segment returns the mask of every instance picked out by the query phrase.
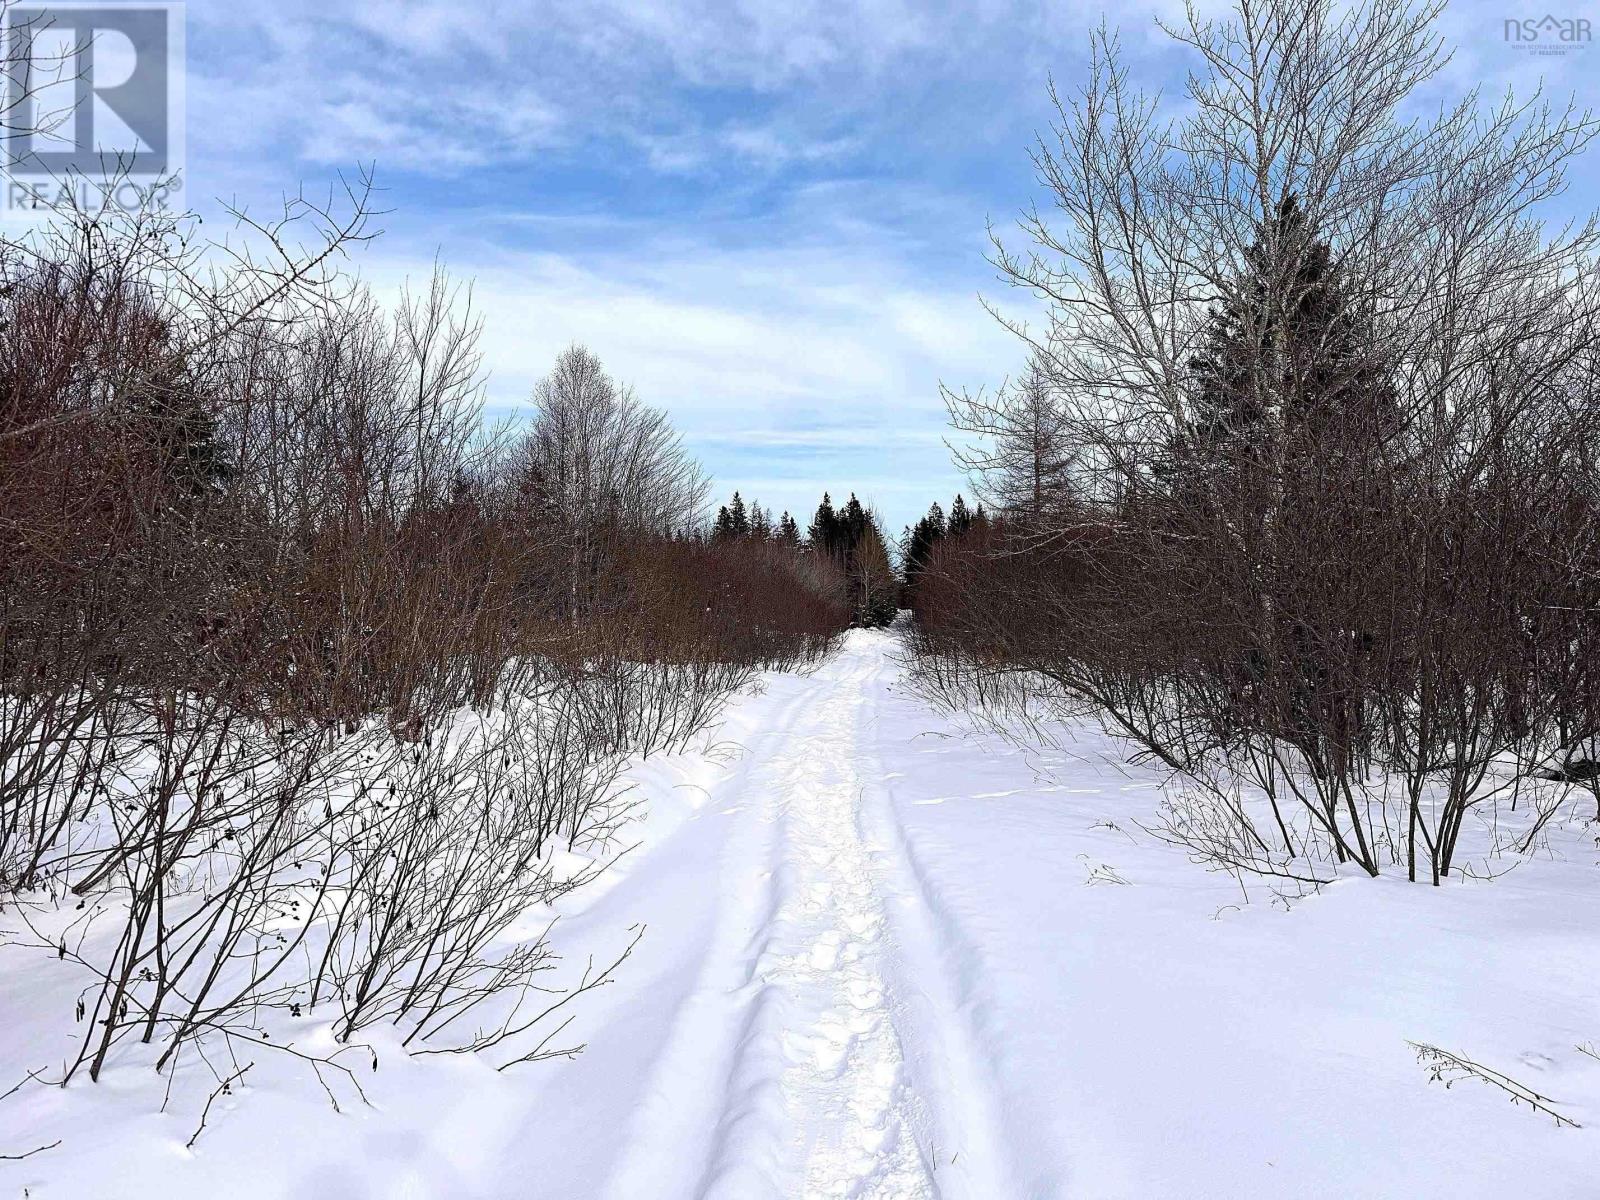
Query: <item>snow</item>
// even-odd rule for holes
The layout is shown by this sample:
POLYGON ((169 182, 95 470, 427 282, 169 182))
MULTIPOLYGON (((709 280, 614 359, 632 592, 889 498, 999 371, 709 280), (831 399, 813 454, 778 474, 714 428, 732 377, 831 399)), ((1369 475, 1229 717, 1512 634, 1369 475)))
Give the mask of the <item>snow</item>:
MULTIPOLYGON (((858 631, 813 675, 768 674, 690 754, 653 758, 629 772, 645 814, 637 846, 592 885, 564 899, 553 939, 568 980, 644 935, 612 984, 580 999, 569 1036, 588 1045, 580 1056, 497 1071, 484 1061, 447 1055, 411 1059, 379 1033, 370 1038, 379 1066, 353 1058, 368 1105, 341 1091, 338 1113, 308 1073, 265 1062, 212 1108, 204 1134, 188 1149, 208 1088, 162 1103, 164 1083, 144 1066, 114 1065, 99 1084, 26 1088, 0 1103, 0 1154, 63 1139, 60 1147, 0 1167, 0 1194, 36 1197, 539 1197, 562 1198, 969 1197, 1596 1196, 1600 1187, 1600 1062, 1576 1049, 1600 1040, 1600 870, 1594 828, 1575 819, 1553 833, 1549 851, 1497 877, 1430 887, 1351 876, 1304 898, 1205 870, 1140 828, 1155 816, 1162 780, 1088 725, 1058 749, 1029 749, 933 709, 905 680, 894 633, 858 631), (1409 1042, 1459 1051, 1550 1097, 1583 1128, 1560 1128, 1479 1082, 1430 1083, 1409 1042)), ((77 979, 49 954, 10 948, 0 978, 0 1090, 65 1053, 77 979)), ((274 1034, 314 1044, 328 1032, 316 1014, 274 1034)))

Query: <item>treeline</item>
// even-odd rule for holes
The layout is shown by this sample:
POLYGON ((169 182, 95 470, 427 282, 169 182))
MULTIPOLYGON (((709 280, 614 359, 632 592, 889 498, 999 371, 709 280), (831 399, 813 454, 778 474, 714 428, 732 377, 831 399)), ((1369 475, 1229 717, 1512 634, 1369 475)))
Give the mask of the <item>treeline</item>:
POLYGON ((935 550, 947 537, 961 539, 975 528, 982 534, 988 528, 989 518, 981 502, 974 513, 969 509, 963 496, 958 493, 953 499, 948 518, 940 504, 934 502, 925 516, 903 531, 901 542, 902 572, 902 592, 906 607, 912 607, 921 573, 926 569, 935 550))
POLYGON ((954 422, 977 438, 963 460, 997 510, 994 520, 933 544, 912 588, 925 681, 954 701, 1003 718, 1068 717, 1089 706, 1182 781, 1165 811, 1164 832, 1212 863, 1304 879, 1326 878, 1326 862, 1438 882, 1473 852, 1530 851, 1572 790, 1600 776, 1600 273, 1594 220, 1551 229, 1536 218, 1540 203, 1561 191, 1563 165, 1600 130, 1589 115, 1505 104, 1482 116, 1475 96, 1427 123, 1401 123, 1394 111, 1443 61, 1430 7, 1337 12, 1328 4, 1266 3, 1179 32, 1207 61, 1190 85, 1194 112, 1164 128, 1130 90, 1112 39, 1101 39, 1083 99, 1066 106, 1038 158, 1057 219, 1029 218, 1034 251, 997 255, 1003 273, 1050 304, 1050 337, 1033 345, 1028 372, 996 395, 950 396, 954 422))
POLYGON ((175 1071, 180 1062, 226 1062, 278 1048, 324 1075, 344 1059, 272 1041, 268 1015, 327 1015, 340 1043, 383 1021, 414 1047, 496 1050, 503 1064, 552 1053, 533 982, 554 960, 543 938, 505 943, 512 920, 589 878, 554 866, 553 849, 603 846, 627 810, 616 783, 625 758, 682 745, 756 669, 816 662, 851 619, 844 591, 792 545, 750 546, 702 536, 707 483, 666 420, 574 346, 534 391, 532 419, 516 431, 484 427, 478 329, 468 298, 440 275, 387 310, 334 266, 366 233, 368 192, 355 190, 337 213, 295 201, 277 223, 250 226, 226 254, 200 245, 193 223, 152 216, 80 219, 30 243, 0 243, 0 900, 43 953, 82 973, 79 1050, 57 1078, 96 1077, 117 1054, 175 1071))
POLYGON ((757 502, 746 503, 737 491, 728 504, 720 507, 711 527, 713 545, 771 546, 804 564, 815 584, 845 599, 853 626, 868 628, 886 626, 895 618, 899 596, 899 584, 876 513, 861 504, 853 492, 845 506, 836 510, 829 494, 825 493, 802 539, 797 522, 785 510, 777 520, 757 502))

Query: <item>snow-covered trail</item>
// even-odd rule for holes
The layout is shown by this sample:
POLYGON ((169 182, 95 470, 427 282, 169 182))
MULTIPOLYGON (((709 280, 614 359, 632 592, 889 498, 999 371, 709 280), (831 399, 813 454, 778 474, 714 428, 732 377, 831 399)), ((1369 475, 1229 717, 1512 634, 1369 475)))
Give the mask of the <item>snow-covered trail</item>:
MULTIPOLYGON (((646 1099, 624 1129, 622 1156, 602 1195, 618 1198, 679 1195, 738 1200, 762 1196, 851 1197, 908 1200, 937 1196, 937 1118, 947 1097, 929 1093, 918 1054, 908 1063, 908 1038, 929 1018, 943 981, 916 974, 931 963, 913 953, 916 882, 896 840, 882 784, 886 771, 872 734, 897 674, 890 636, 856 634, 848 651, 803 682, 748 747, 740 772, 717 787, 705 815, 732 823, 705 887, 724 898, 690 989, 669 1021, 670 1034, 650 1068, 646 1099)), ((994 1179, 992 1195, 1008 1194, 994 1179)))
MULTIPOLYGON (((931 707, 904 679, 896 633, 853 631, 833 658, 808 675, 768 673, 693 753, 648 760, 629 771, 645 818, 630 831, 640 846, 567 901, 553 936, 567 982, 645 934, 610 985, 580 998, 562 1044, 588 1043, 582 1055, 498 1072, 479 1058, 409 1057, 374 1031, 384 1067, 361 1077, 372 1103, 332 1112, 311 1078, 257 1077, 213 1114, 203 1141, 185 1150, 196 1115, 160 1112, 160 1078, 128 1068, 99 1086, 36 1093, 27 1110, 0 1111, 1 1152, 51 1141, 65 1120, 71 1148, 0 1166, 0 1194, 125 1200, 157 1194, 271 1200, 1129 1200, 1411 1196, 1585 1198, 1600 1196, 1600 1061, 1576 1050, 1600 1041, 1600 881, 1594 829, 1573 825, 1541 857, 1497 878, 1419 889, 1394 878, 1348 880, 1303 898, 1205 869, 1144 831, 1163 796, 1163 781, 1086 723, 1062 748, 1027 748, 931 707), (1557 1099, 1583 1129, 1556 1129, 1482 1086, 1430 1086, 1408 1041, 1460 1050, 1557 1099)), ((0 1020, 18 1020, 0 1046, 0 1086, 29 1068, 72 999, 0 975, 0 1020)), ((549 914, 529 913, 525 933, 543 929, 549 914)))
POLYGON ((648 849, 637 868, 566 930, 581 940, 637 914, 652 925, 609 1010, 592 1014, 589 1051, 540 1083, 536 1114, 544 1165, 560 1163, 546 1196, 621 1200, 809 1200, 827 1197, 963 1200, 1429 1195, 1597 1196, 1600 1158, 1589 1135, 1528 1120, 1490 1092, 1429 1086, 1407 1040, 1467 1046, 1560 1094, 1588 1124, 1583 1097, 1600 1095, 1600 1070, 1571 1047, 1600 1027, 1587 971, 1600 952, 1600 894, 1589 854, 1444 895, 1392 880, 1343 882, 1318 897, 1278 904, 1270 887, 1208 872, 1141 831, 1163 794, 1159 776, 1125 764, 1126 748, 1086 726, 1065 748, 1028 750, 934 709, 904 680, 897 634, 853 631, 836 657, 807 677, 768 676, 766 694, 734 706, 725 733, 742 747, 736 763, 704 779, 704 801, 648 849), (581 1117, 548 1124, 557 1105, 570 1099, 581 1117), (1544 1164, 1531 1178, 1517 1156, 1544 1164))

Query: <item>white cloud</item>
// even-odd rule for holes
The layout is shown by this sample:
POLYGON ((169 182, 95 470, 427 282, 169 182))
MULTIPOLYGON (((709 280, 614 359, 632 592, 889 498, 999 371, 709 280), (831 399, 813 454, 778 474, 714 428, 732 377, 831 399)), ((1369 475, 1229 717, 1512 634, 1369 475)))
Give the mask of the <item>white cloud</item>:
POLYGON ((199 139, 220 153, 280 148, 309 162, 349 162, 363 154, 411 169, 444 174, 595 138, 634 143, 652 169, 688 171, 737 159, 757 168, 836 160, 861 144, 852 125, 882 119, 895 109, 879 101, 901 89, 961 75, 987 40, 1025 38, 1036 21, 1029 8, 910 4, 899 0, 768 2, 764 0, 572 0, 562 3, 466 5, 456 0, 283 0, 267 6, 196 6, 191 13, 199 139), (707 88, 759 98, 762 112, 725 98, 702 104, 707 88))
MULTIPOLYGON (((285 0, 277 5, 193 5, 190 175, 202 192, 274 193, 301 174, 376 158, 381 182, 401 172, 401 189, 382 197, 400 231, 364 257, 366 273, 392 286, 405 271, 425 276, 435 246, 461 275, 476 277, 497 406, 515 409, 564 344, 583 340, 648 400, 666 406, 719 474, 796 488, 797 463, 821 473, 832 463, 888 504, 902 505, 948 474, 938 384, 994 385, 1023 355, 979 307, 974 293, 997 286, 980 256, 986 215, 1002 229, 1033 194, 1025 159, 1027 132, 1044 124, 1043 78, 1052 69, 1069 92, 1095 23, 1122 24, 1129 65, 1140 82, 1180 97, 1187 58, 1151 25, 1152 11, 1014 0, 914 3, 909 0, 578 0, 463 4, 456 0, 285 0), (1013 148, 1016 174, 996 179, 997 146, 1013 148)), ((1542 61, 1503 44, 1501 11, 1474 0, 1448 9, 1441 29, 1461 48, 1438 88, 1454 95, 1475 82, 1527 92, 1542 73, 1555 91, 1593 95, 1597 47, 1542 61)), ((1027 297, 998 292, 1009 313, 1028 316, 1027 297)), ((1179 17, 1184 0, 1154 0, 1160 14, 1179 17)))
MULTIPOLYGON (((492 258, 456 256, 451 270, 474 279, 474 299, 486 318, 485 341, 497 403, 515 404, 565 344, 579 340, 594 349, 619 376, 633 382, 646 399, 669 406, 684 427, 707 427, 737 417, 742 427, 767 428, 752 421, 851 404, 872 424, 901 413, 940 411, 939 380, 966 381, 1003 371, 1016 348, 979 308, 972 294, 912 281, 909 265, 882 258, 868 262, 861 246, 840 255, 823 246, 782 246, 730 253, 705 243, 679 242, 672 245, 578 259, 564 255, 495 251, 492 258)), ((403 275, 423 276, 428 268, 423 261, 375 257, 363 267, 369 277, 393 287, 403 275)))
MULTIPOLYGON (((574 341, 586 344, 646 401, 665 408, 716 477, 779 507, 808 511, 824 487, 855 489, 880 501, 895 530, 926 507, 928 496, 958 487, 944 444, 945 416, 939 386, 991 384, 1021 357, 1015 342, 982 311, 970 288, 919 276, 916 262, 899 258, 890 243, 835 230, 837 240, 799 238, 743 250, 719 248, 711 230, 704 237, 619 234, 617 248, 584 255, 520 252, 485 245, 451 256, 451 272, 474 280, 474 302, 485 319, 486 365, 491 372, 490 402, 499 414, 516 413, 561 348, 574 341)), ((402 278, 425 279, 430 262, 386 253, 381 244, 361 267, 381 291, 397 291, 402 278)), ((974 257, 974 280, 984 265, 974 257)))

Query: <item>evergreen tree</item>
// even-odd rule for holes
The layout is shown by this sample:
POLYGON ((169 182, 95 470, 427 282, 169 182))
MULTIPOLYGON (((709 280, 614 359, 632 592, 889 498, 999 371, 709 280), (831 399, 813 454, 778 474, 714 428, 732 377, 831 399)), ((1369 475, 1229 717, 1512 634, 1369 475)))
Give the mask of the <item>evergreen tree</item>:
POLYGON ((874 516, 853 493, 845 505, 836 510, 826 492, 809 527, 808 546, 813 553, 833 558, 843 569, 851 593, 855 624, 862 625, 886 625, 894 617, 898 596, 898 583, 885 541, 874 516))
POLYGON ((728 509, 731 529, 733 536, 740 537, 746 536, 750 531, 750 523, 745 504, 739 492, 735 491, 728 509))
POLYGON ((903 575, 907 587, 914 587, 918 573, 927 566, 933 547, 950 532, 941 505, 934 502, 928 512, 909 532, 903 547, 903 575))
POLYGON ((1253 684, 1273 680, 1261 694, 1281 697, 1275 719, 1316 763, 1324 752, 1321 711, 1342 641, 1371 635, 1330 623, 1306 600, 1310 587, 1285 604, 1274 567, 1282 541, 1296 537, 1296 528, 1348 494, 1349 474, 1379 469, 1401 424, 1396 394, 1364 313, 1348 294, 1328 244, 1319 238, 1295 196, 1288 196, 1261 228, 1246 257, 1245 270, 1226 298, 1210 312, 1203 348, 1190 361, 1190 417, 1173 439, 1169 481, 1185 505, 1202 512, 1212 507, 1245 561, 1244 577, 1261 581, 1252 594, 1257 623, 1252 645, 1238 656, 1237 675, 1253 684))
POLYGON ((809 527, 807 539, 809 545, 817 554, 833 555, 838 547, 839 535, 839 519, 833 507, 830 496, 826 491, 809 527))
POLYGON ((1372 352, 1369 326, 1346 295, 1326 242, 1318 239, 1296 197, 1285 198, 1246 254, 1246 271, 1227 297, 1211 310, 1204 346, 1190 361, 1190 411, 1174 445, 1179 463, 1214 471, 1231 463, 1264 462, 1270 449, 1282 455, 1291 445, 1320 454, 1338 453, 1336 442, 1352 434, 1369 445, 1386 440, 1398 427, 1395 398, 1382 365, 1372 352))
POLYGON ((903 536, 901 549, 902 553, 903 581, 908 588, 914 587, 919 573, 925 566, 933 543, 927 516, 920 519, 915 526, 908 528, 903 536))
POLYGON ((717 540, 725 540, 736 536, 732 515, 727 505, 721 505, 719 509, 713 524, 713 537, 717 540))
POLYGON ((958 493, 954 499, 951 508, 948 522, 947 531, 950 536, 958 536, 964 533, 971 527, 973 519, 967 507, 962 495, 958 493))
POLYGON ((852 491, 848 502, 840 514, 840 530, 847 548, 847 553, 857 545, 865 534, 868 524, 866 511, 852 491))
POLYGON ((797 523, 786 509, 782 515, 778 529, 778 537, 785 544, 791 547, 798 547, 800 540, 800 536, 797 523))
MULTIPOLYGON (((146 463, 163 485, 163 503, 169 514, 180 510, 192 514, 200 500, 219 491, 233 473, 227 454, 218 439, 216 422, 179 359, 175 357, 159 365, 131 391, 129 407, 135 439, 146 463)), ((164 329, 159 342, 164 347, 170 345, 164 329)))
POLYGON ((753 502, 750 509, 749 528, 750 536, 761 541, 766 541, 771 538, 773 532, 770 517, 767 511, 758 503, 753 502))

